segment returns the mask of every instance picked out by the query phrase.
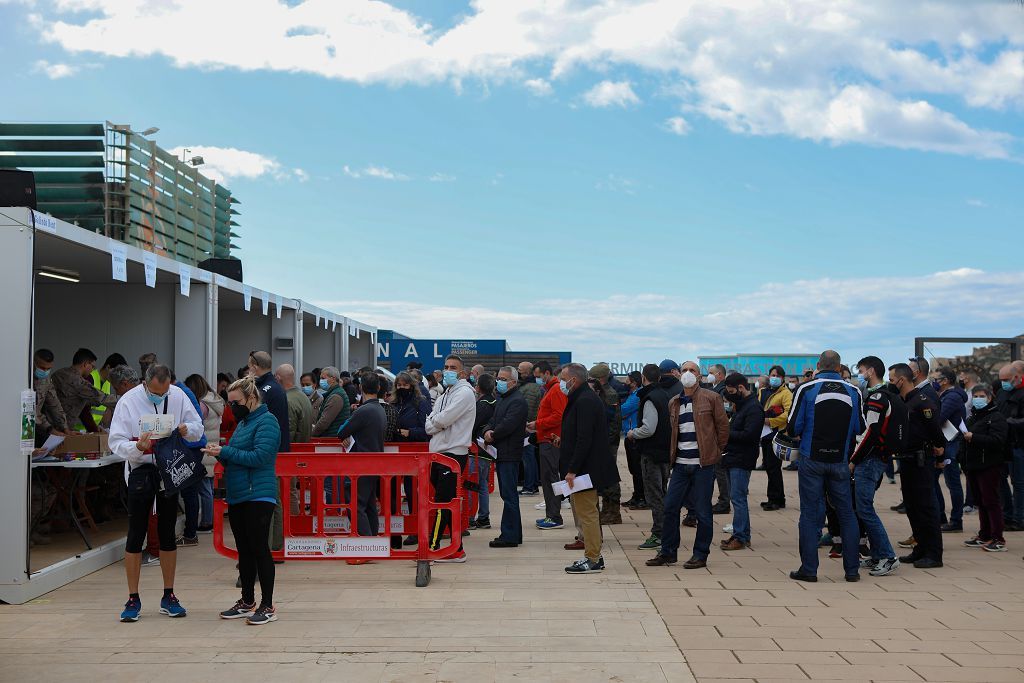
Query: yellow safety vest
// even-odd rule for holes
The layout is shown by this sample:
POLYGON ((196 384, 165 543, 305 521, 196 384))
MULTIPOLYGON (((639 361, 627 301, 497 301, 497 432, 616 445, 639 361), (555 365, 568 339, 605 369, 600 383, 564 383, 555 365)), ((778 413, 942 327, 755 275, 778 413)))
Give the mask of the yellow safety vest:
MULTIPOLYGON (((109 382, 102 380, 98 370, 93 370, 92 373, 93 384, 96 389, 105 394, 109 395, 111 392, 111 386, 109 382)), ((97 427, 103 418, 104 414, 107 409, 106 406, 100 405, 91 408, 91 412, 97 427)))

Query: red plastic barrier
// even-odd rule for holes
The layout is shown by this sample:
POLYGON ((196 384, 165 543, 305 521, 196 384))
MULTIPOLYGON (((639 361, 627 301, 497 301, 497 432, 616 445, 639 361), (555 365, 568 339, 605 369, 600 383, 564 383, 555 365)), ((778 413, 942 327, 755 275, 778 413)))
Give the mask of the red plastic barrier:
MULTIPOLYGON (((461 544, 461 530, 466 527, 463 517, 464 501, 460 496, 447 503, 434 501, 430 478, 431 465, 437 463, 451 468, 457 477, 457 491, 463 491, 463 475, 457 461, 440 454, 423 452, 389 453, 319 453, 311 452, 278 453, 276 465, 283 511, 284 549, 272 553, 277 560, 413 560, 417 562, 416 586, 426 586, 430 580, 430 561, 455 555, 461 544), (362 477, 373 477, 379 480, 378 512, 380 525, 377 535, 364 537, 358 533, 358 482, 362 477), (452 532, 447 544, 435 550, 429 549, 432 523, 443 509, 450 511, 452 532), (291 512, 291 478, 298 482, 298 514, 291 512), (407 549, 401 547, 402 534, 415 534, 420 539, 415 548, 407 549), (414 490, 411 497, 401 493, 405 477, 412 477, 414 490), (325 482, 332 479, 331 503, 326 499, 325 482), (350 491, 345 503, 344 488, 350 491), (399 495, 392 501, 393 489, 399 495), (347 478, 351 487, 343 486, 347 478)), ((214 475, 215 486, 213 544, 218 553, 237 560, 237 550, 224 544, 224 513, 228 505, 221 494, 223 467, 218 463, 214 475)))

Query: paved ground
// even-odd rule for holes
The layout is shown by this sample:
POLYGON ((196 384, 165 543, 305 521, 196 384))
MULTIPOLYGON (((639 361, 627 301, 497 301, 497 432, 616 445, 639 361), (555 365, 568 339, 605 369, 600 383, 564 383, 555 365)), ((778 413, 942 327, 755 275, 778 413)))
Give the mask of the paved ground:
MULTIPOLYGON (((708 570, 650 569, 642 564, 653 553, 634 550, 649 525, 649 513, 628 513, 625 525, 606 528, 606 574, 571 578, 561 568, 577 555, 561 549, 571 530, 540 532, 527 526, 524 547, 495 551, 485 546, 497 531, 474 533, 466 544, 472 560, 464 565, 435 566, 431 587, 416 590, 412 563, 386 562, 352 568, 342 563, 289 563, 280 568, 277 596, 281 620, 262 629, 219 620, 215 614, 237 599, 232 565, 205 546, 181 551, 177 589, 190 614, 184 621, 157 616, 159 569, 143 569, 144 620, 126 626, 115 619, 124 598, 123 570, 118 564, 24 606, 0 607, 0 680, 199 680, 246 676, 277 681, 464 681, 572 679, 590 681, 850 680, 879 681, 1024 681, 1024 548, 996 555, 954 546, 963 536, 950 537, 945 569, 928 572, 907 568, 895 576, 845 584, 839 560, 822 559, 821 583, 794 584, 785 575, 796 566, 795 509, 766 514, 757 508, 765 477, 756 472, 752 482, 754 549, 729 556, 714 549, 708 570)), ((906 518, 885 510, 894 541, 908 534, 906 518)), ((879 494, 886 506, 897 498, 897 487, 884 484, 879 494)), ((525 521, 539 516, 530 497, 521 502, 525 521)), ((684 529, 684 555, 694 535, 684 529)), ((786 474, 790 490, 795 489, 795 474, 786 474)))

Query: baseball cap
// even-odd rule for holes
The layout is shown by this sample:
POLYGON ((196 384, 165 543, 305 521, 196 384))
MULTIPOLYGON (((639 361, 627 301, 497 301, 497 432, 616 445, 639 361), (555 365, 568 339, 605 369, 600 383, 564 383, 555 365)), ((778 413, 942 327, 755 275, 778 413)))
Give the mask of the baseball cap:
POLYGON ((659 365, 659 370, 664 374, 673 371, 677 371, 681 368, 674 360, 668 359, 664 359, 659 365))
POLYGON ((603 363, 599 363, 590 368, 589 373, 589 377, 596 379, 607 379, 610 375, 610 369, 608 365, 603 363))

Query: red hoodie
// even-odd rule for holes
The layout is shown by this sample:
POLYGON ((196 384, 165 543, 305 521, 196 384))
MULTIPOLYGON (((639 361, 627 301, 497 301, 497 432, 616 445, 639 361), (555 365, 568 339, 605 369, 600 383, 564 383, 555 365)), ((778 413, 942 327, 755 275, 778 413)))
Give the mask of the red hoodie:
POLYGON ((551 442, 551 436, 556 435, 560 437, 563 412, 567 404, 567 397, 561 392, 558 378, 552 378, 545 386, 546 391, 539 406, 536 423, 537 441, 541 443, 551 442))

